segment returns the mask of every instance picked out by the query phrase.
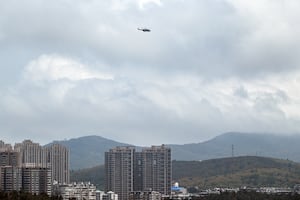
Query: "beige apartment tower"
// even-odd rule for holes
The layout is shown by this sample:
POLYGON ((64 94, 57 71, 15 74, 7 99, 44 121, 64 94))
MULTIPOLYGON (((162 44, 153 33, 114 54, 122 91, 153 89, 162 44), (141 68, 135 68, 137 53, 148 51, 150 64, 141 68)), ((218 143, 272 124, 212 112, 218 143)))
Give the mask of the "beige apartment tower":
POLYGON ((53 144, 45 148, 46 151, 47 163, 49 163, 51 169, 52 179, 54 181, 61 184, 67 184, 70 182, 69 169, 69 150, 65 147, 59 144, 53 144))
POLYGON ((38 143, 35 143, 30 140, 25 140, 21 143, 16 143, 14 147, 14 150, 20 152, 22 166, 27 167, 47 167, 46 156, 44 148, 38 143))

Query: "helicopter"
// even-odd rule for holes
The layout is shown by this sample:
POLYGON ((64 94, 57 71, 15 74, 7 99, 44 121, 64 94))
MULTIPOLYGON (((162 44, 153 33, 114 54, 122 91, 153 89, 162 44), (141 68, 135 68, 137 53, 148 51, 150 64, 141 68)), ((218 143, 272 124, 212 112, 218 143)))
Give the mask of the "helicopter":
POLYGON ((137 30, 145 32, 151 32, 151 30, 147 28, 137 28, 137 30))

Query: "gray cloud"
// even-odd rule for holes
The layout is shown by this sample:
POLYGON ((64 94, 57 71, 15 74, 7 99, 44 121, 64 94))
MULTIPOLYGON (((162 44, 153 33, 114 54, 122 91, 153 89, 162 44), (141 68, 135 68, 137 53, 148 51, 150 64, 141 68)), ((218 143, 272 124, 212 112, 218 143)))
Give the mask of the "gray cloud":
POLYGON ((197 142, 227 131, 286 132, 299 132, 298 124, 300 117, 298 109, 300 97, 298 93, 300 72, 299 67, 299 45, 297 19, 300 17, 296 8, 300 3, 294 0, 284 1, 259 1, 243 2, 232 0, 221 0, 203 1, 161 0, 145 1, 139 0, 85 1, 79 0, 54 2, 31 0, 22 2, 12 1, 0 1, 0 70, 0 111, 1 135, 8 141, 12 134, 16 140, 30 137, 42 142, 91 134, 97 134, 114 139, 136 144, 197 142), (149 34, 135 30, 142 25, 153 29, 149 34))
POLYGON ((234 95, 238 96, 242 98, 248 98, 248 91, 243 87, 241 86, 234 91, 234 95))
POLYGON ((42 1, 17 2, 15 1, 3 2, 1 13, 5 16, 1 24, 4 43, 30 47, 31 51, 35 50, 38 55, 45 53, 71 54, 81 57, 86 56, 101 60, 112 67, 121 67, 128 64, 132 67, 154 67, 161 71, 173 69, 182 71, 191 70, 203 75, 212 77, 221 76, 251 76, 263 73, 284 71, 288 69, 296 69, 298 61, 299 43, 297 36, 298 29, 295 23, 291 2, 284 1, 285 7, 278 8, 282 4, 277 1, 268 1, 264 3, 256 1, 248 5, 246 15, 242 4, 234 1, 198 1, 194 0, 186 2, 177 0, 173 1, 162 1, 161 6, 153 5, 145 9, 139 9, 137 1, 126 1, 122 2, 112 1, 112 3, 91 1, 87 2, 79 1, 61 1, 57 3, 42 1), (142 34, 136 31, 137 26, 148 26, 153 29, 152 34, 142 34), (265 13, 255 11, 261 6, 265 13), (291 14, 283 15, 278 10, 285 13, 291 10, 291 14), (273 19, 267 14, 276 15, 273 19))

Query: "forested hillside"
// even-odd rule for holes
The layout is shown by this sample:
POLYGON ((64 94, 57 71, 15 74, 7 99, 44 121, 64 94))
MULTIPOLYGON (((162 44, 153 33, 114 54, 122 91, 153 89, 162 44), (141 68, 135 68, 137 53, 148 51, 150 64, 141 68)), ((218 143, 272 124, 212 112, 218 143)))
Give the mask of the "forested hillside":
MULTIPOLYGON (((300 164, 288 160, 284 160, 252 156, 246 156, 242 157, 237 157, 217 159, 202 161, 172 161, 172 174, 174 182, 179 182, 181 186, 192 187, 196 186, 201 188, 222 187, 256 186, 293 186, 300 182, 300 164)), ((90 181, 95 184, 101 189, 103 189, 104 183, 104 166, 98 166, 93 168, 74 171, 71 172, 71 181, 90 181)))
POLYGON ((300 182, 300 164, 291 161, 285 160, 252 156, 248 156, 244 157, 239 157, 216 159, 201 161, 173 161, 173 180, 180 182, 181 185, 188 186, 198 186, 202 188, 221 187, 225 187, 254 186, 254 187, 261 186, 293 186, 300 182))

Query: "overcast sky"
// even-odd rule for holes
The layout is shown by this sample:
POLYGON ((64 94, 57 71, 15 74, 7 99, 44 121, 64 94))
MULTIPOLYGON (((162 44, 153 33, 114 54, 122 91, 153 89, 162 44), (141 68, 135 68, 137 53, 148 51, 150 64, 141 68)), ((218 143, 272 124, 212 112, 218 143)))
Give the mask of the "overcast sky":
POLYGON ((163 144, 179 144, 201 142, 228 131, 288 134, 300 133, 300 0, 95 0, 61 0, 57 1, 39 0, 0 0, 0 139, 12 143, 28 139, 45 144, 54 140, 60 140, 89 135, 97 135, 122 142, 139 145, 163 144), (151 33, 137 31, 138 27, 151 28, 151 33))

